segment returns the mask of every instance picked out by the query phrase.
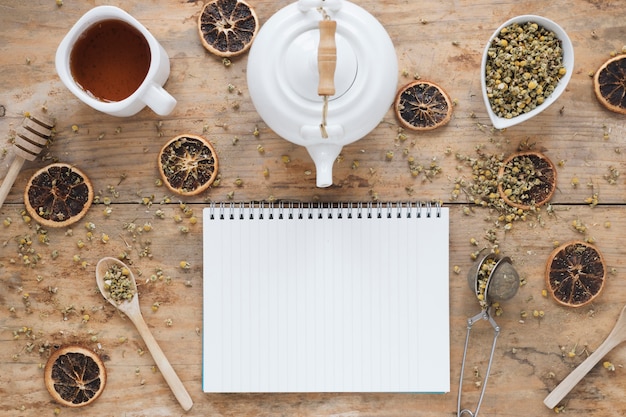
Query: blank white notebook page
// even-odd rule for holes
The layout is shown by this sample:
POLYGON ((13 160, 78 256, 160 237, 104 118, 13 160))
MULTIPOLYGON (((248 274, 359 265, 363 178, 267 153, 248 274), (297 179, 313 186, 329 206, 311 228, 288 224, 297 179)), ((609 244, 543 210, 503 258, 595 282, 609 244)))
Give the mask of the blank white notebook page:
POLYGON ((203 391, 212 392, 449 392, 449 216, 447 208, 395 204, 388 207, 339 207, 216 206, 205 208, 203 214, 203 303, 203 391))

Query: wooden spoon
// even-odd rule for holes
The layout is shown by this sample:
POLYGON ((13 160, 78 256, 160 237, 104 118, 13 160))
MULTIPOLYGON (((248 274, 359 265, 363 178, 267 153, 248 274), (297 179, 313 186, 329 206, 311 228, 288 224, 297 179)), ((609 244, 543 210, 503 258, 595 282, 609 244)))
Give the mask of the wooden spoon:
POLYGON ((46 145, 52 134, 52 129, 54 126, 54 121, 45 115, 37 114, 26 118, 23 123, 17 131, 14 143, 14 149, 15 157, 0 187, 0 209, 5 200, 23 165, 26 160, 33 161, 46 145))
POLYGON ((138 298, 135 278, 129 267, 122 262, 115 258, 109 257, 105 257, 99 261, 96 267, 96 279, 98 287, 104 298, 122 312, 133 322, 146 345, 163 376, 182 407, 186 411, 192 408, 193 402, 190 396, 153 336, 146 324, 141 313, 138 298), (117 265, 121 268, 126 268, 130 272, 129 277, 131 279, 134 294, 130 300, 118 302, 112 298, 109 292, 105 287, 105 276, 107 272, 113 265, 117 265))
POLYGON ((552 410, 598 362, 615 347, 626 340, 626 305, 622 310, 617 321, 609 335, 599 347, 584 361, 565 378, 544 400, 544 404, 552 410))

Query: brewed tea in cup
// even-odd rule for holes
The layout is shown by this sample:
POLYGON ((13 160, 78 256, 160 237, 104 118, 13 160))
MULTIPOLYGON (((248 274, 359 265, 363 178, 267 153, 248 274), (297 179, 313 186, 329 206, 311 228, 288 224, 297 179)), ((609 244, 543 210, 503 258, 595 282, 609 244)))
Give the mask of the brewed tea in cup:
POLYGON ((56 67, 62 81, 79 99, 95 109, 111 115, 123 117, 134 115, 147 105, 158 115, 168 115, 176 104, 176 100, 163 87, 170 73, 169 57, 163 48, 146 28, 126 12, 114 6, 99 6, 84 14, 68 33, 59 46, 56 56, 56 67))

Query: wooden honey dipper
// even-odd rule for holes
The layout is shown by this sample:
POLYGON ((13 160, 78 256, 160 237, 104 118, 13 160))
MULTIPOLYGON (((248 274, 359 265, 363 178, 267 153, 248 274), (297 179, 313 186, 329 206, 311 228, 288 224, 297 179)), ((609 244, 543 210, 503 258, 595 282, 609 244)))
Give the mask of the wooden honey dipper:
POLYGON ((24 120, 24 121, 17 131, 14 143, 14 149, 15 157, 0 187, 0 210, 26 159, 32 162, 46 145, 51 136, 54 123, 52 119, 42 114, 31 115, 24 120))

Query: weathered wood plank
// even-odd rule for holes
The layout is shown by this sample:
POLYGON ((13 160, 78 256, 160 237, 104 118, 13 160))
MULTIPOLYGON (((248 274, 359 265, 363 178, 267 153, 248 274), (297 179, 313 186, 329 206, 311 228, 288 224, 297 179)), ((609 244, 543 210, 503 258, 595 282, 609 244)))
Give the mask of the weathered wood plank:
MULTIPOLYGON (((457 102, 451 124, 433 132, 408 135, 406 142, 397 138, 397 125, 391 109, 371 135, 345 148, 334 168, 335 185, 327 189, 315 188, 315 169, 305 149, 278 138, 261 120, 250 101, 246 81, 246 57, 234 59, 228 68, 201 47, 195 25, 202 2, 116 2, 149 27, 171 56, 172 72, 166 87, 180 102, 170 117, 156 117, 149 109, 123 120, 94 112, 79 102, 64 88, 54 70, 54 52, 62 37, 79 16, 99 2, 67 2, 60 8, 51 0, 24 2, 0 0, 0 24, 3 36, 0 57, 0 179, 6 173, 12 157, 10 138, 26 112, 44 107, 56 120, 56 136, 42 160, 26 163, 0 213, 0 220, 12 219, 10 226, 0 225, 0 410, 7 415, 51 415, 56 407, 44 388, 41 366, 54 345, 77 342, 99 351, 106 359, 110 380, 103 396, 86 410, 61 410, 62 415, 166 416, 183 414, 154 365, 132 325, 105 303, 96 291, 94 269, 99 258, 126 252, 142 278, 141 303, 149 326, 196 402, 189 415, 242 416, 298 415, 307 416, 393 416, 454 414, 466 319, 480 308, 465 283, 473 251, 491 245, 485 238, 486 230, 495 229, 501 251, 511 257, 526 283, 497 319, 502 328, 493 370, 481 412, 486 415, 553 415, 541 402, 551 389, 606 338, 625 300, 623 231, 626 194, 622 175, 613 186, 605 177, 612 166, 624 172, 624 117, 604 111, 595 100, 590 75, 612 52, 622 50, 625 29, 613 1, 447 1, 433 2, 360 0, 356 1, 384 24, 395 44, 401 74, 399 84, 409 82, 415 74, 440 83, 457 102), (372 202, 376 201, 439 200, 451 207, 450 271, 459 266, 459 274, 451 273, 451 393, 443 395, 366 394, 204 395, 201 388, 202 268, 201 243, 201 211, 207 202, 276 200, 372 202), (529 13, 539 14, 556 20, 571 36, 576 52, 575 72, 567 90, 554 106, 533 120, 501 132, 491 130, 480 94, 480 60, 484 44, 494 29, 511 16, 529 13), (510 154, 523 142, 536 143, 558 166, 558 189, 551 207, 506 231, 493 212, 469 206, 464 195, 452 201, 451 194, 456 178, 471 179, 471 170, 460 163, 455 154, 474 156, 478 146, 488 153, 510 154), (47 243, 40 243, 38 227, 21 219, 23 189, 32 172, 55 159, 77 165, 89 175, 99 196, 112 199, 112 215, 104 216, 102 203, 93 206, 85 219, 70 230, 46 230, 47 243), (555 241, 594 238, 614 273, 609 275, 606 290, 594 305, 577 310, 563 308, 542 295, 544 263, 555 241), (195 198, 184 199, 200 221, 195 225, 183 215, 177 198, 157 184, 156 154, 168 138, 186 132, 206 135, 215 143, 220 159, 221 184, 195 198), (431 180, 410 175, 408 156, 427 166, 434 160, 442 172, 431 180), (588 227, 584 235, 574 230, 571 224, 578 219, 588 227), (95 223, 94 240, 88 241, 85 221, 95 223), (600 204, 592 209, 584 200, 597 192, 600 204), (190 270, 180 270, 180 261, 190 262, 190 270), (542 319, 532 317, 534 310, 545 312, 542 319), (30 239, 33 243, 20 249, 20 241, 30 239), (103 232, 111 238, 107 244, 101 242, 103 232), (161 269, 164 277, 149 279, 161 269), (151 231, 138 231, 150 222, 151 231), (519 322, 522 310, 530 316, 519 322)), ((598 365, 567 398, 566 412, 594 416, 614 415, 624 407, 623 346, 606 357, 618 367, 613 373, 598 365)), ((471 408, 478 398, 473 369, 484 375, 492 330, 485 322, 474 327, 465 383, 465 405, 471 408)), ((291 1, 252 1, 262 22, 291 1)))

